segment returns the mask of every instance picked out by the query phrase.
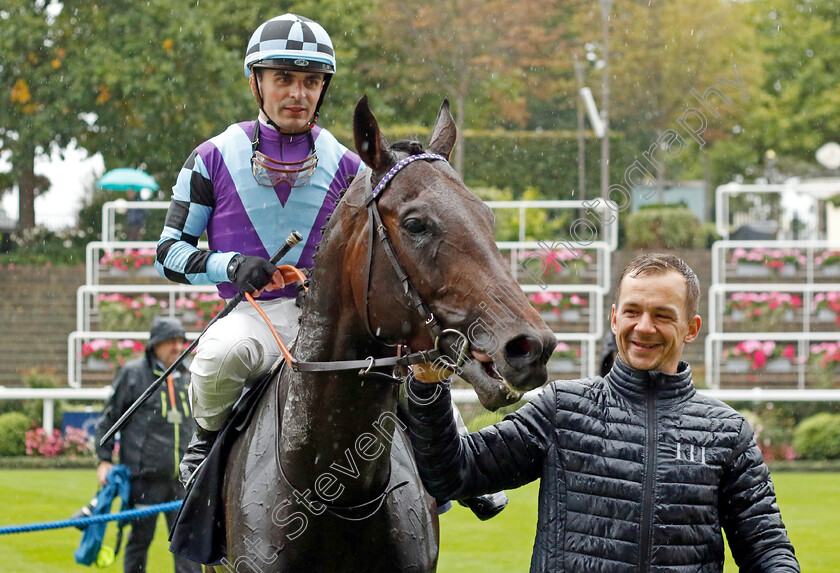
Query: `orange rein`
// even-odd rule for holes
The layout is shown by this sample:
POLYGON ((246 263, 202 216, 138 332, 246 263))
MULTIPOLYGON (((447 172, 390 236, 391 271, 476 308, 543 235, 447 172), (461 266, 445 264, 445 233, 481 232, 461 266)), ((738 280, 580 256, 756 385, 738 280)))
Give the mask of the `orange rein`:
MULTIPOLYGON (((294 359, 290 352, 273 326, 270 320, 261 307, 256 302, 250 293, 245 292, 244 296, 260 315, 263 319, 270 330, 279 346, 284 358, 289 366, 293 365, 294 359)), ((287 285, 297 282, 304 284, 304 289, 308 290, 304 282, 306 279, 305 275, 296 267, 289 265, 280 265, 278 267, 284 280, 287 285)))

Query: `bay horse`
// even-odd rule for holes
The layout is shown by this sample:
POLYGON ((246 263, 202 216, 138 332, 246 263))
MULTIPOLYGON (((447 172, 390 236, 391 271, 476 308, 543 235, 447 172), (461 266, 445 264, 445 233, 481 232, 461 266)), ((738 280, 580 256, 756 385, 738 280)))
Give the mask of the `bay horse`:
POLYGON ((369 359, 373 376, 360 376, 360 369, 312 371, 284 366, 260 401, 249 426, 235 444, 228 459, 224 485, 228 563, 238 571, 353 571, 424 572, 436 570, 439 534, 435 501, 424 491, 400 419, 395 415, 399 392, 372 357, 392 356, 397 343, 415 352, 435 349, 437 333, 456 331, 471 343, 460 375, 477 389, 483 404, 492 409, 519 399, 519 393, 546 383, 546 364, 555 346, 555 337, 528 302, 494 244, 492 211, 464 185, 447 161, 457 136, 447 101, 440 109, 426 155, 418 142, 388 146, 364 97, 354 111, 355 148, 369 168, 354 179, 325 227, 293 352, 300 365, 369 359))

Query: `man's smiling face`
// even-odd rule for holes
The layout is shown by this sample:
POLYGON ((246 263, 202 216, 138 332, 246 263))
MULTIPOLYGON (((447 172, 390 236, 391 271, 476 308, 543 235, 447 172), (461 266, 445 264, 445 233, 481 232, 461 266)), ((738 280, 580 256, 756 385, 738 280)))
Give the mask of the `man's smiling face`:
POLYGON ((611 327, 616 339, 620 359, 627 365, 638 370, 656 370, 671 374, 676 373, 684 345, 693 341, 699 332, 701 320, 699 316, 688 317, 686 307, 687 291, 685 279, 679 272, 669 270, 661 273, 624 277, 619 290, 619 298, 612 308, 611 327))

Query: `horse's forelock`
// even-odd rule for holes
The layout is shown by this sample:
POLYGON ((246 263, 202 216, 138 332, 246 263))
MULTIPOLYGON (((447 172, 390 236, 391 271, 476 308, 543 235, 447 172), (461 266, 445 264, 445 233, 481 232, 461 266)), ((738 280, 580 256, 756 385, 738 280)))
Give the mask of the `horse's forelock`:
POLYGON ((417 155, 424 152, 424 147, 419 141, 404 139, 406 140, 399 140, 389 147, 392 151, 403 152, 412 155, 417 155))

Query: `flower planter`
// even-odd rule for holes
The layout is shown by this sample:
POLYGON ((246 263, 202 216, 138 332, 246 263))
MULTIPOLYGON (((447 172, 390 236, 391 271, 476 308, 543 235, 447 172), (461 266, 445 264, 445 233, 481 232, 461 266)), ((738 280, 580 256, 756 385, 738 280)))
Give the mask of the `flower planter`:
POLYGON ((797 266, 790 264, 786 264, 779 270, 779 275, 783 277, 792 277, 796 276, 797 272, 797 266))
POLYGON ((553 321, 557 319, 557 315, 551 310, 542 310, 538 312, 540 316, 546 323, 553 321))
POLYGON ((830 309, 824 308, 817 309, 816 320, 819 322, 835 323, 837 315, 830 309))
POLYGON ((85 361, 85 365, 88 370, 97 371, 107 371, 112 370, 113 366, 112 363, 102 359, 96 358, 89 358, 85 361))
POLYGON ((746 359, 742 358, 729 358, 724 362, 724 366, 723 370, 730 373, 745 373, 751 371, 750 361, 746 359))
POLYGON ((136 270, 136 275, 142 277, 156 278, 160 276, 156 269, 153 265, 143 265, 136 270))
POLYGON ((565 322, 577 322, 581 320, 582 315, 580 309, 564 309, 561 314, 562 320, 565 322))
POLYGON ((770 276, 770 268, 765 266, 762 264, 751 264, 745 263, 736 265, 736 276, 751 277, 766 277, 770 276))
POLYGON ((575 372, 576 368, 575 364, 573 360, 569 358, 558 358, 556 359, 551 359, 548 365, 548 371, 554 373, 564 373, 575 372))
POLYGON ((826 265, 821 267, 821 271, 823 276, 830 277, 840 277, 840 264, 832 264, 826 265))
POLYGON ((739 309, 735 309, 731 311, 729 316, 732 321, 739 322, 743 322, 746 317, 745 311, 739 309))
POLYGON ((793 364, 786 358, 774 358, 767 361, 765 368, 766 372, 781 373, 788 372, 792 371, 793 364))

